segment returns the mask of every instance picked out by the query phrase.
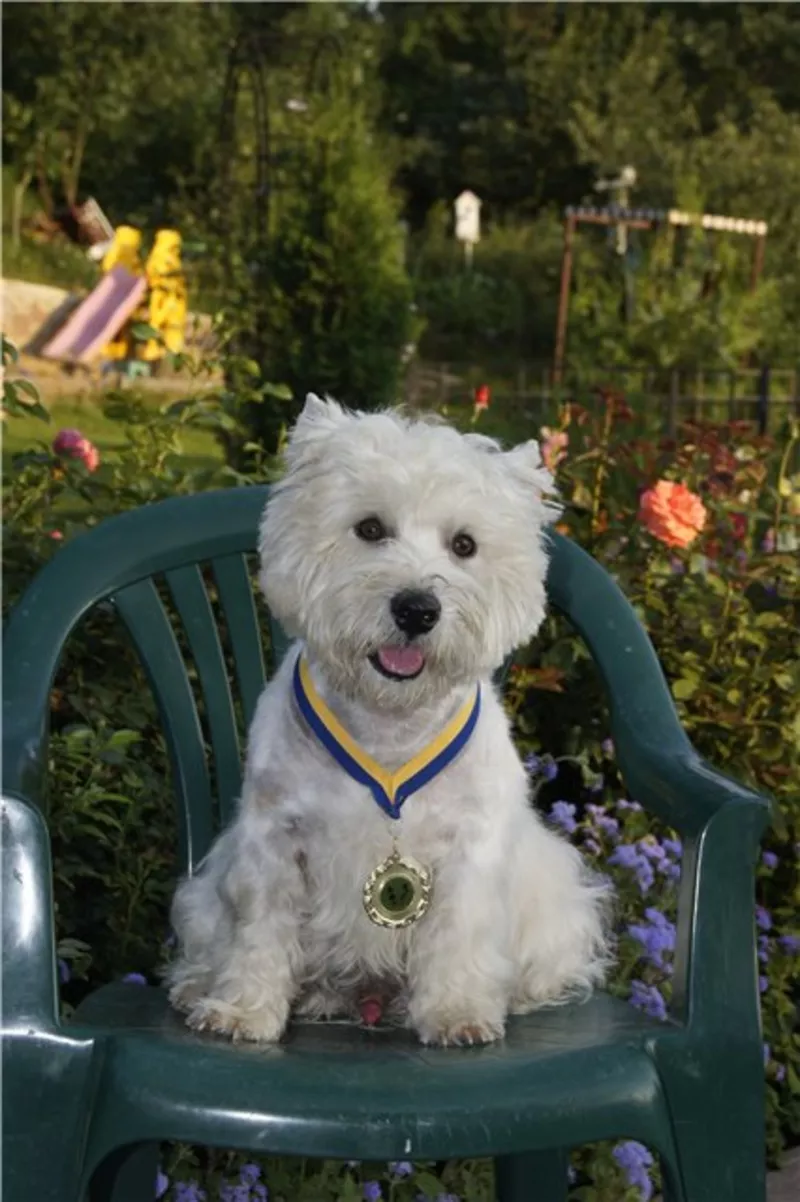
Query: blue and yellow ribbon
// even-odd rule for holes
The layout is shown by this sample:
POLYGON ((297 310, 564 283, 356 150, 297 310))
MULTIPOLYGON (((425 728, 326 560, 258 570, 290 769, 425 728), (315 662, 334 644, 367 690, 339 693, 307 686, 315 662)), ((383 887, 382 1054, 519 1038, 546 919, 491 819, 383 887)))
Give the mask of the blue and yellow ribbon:
POLYGON ((316 690, 305 658, 301 654, 296 661, 293 679, 294 694, 301 713, 310 729, 324 747, 354 780, 368 787, 378 805, 392 818, 398 819, 405 800, 439 774, 459 755, 475 729, 480 711, 481 698, 479 685, 450 722, 424 749, 394 773, 387 772, 353 740, 316 690))

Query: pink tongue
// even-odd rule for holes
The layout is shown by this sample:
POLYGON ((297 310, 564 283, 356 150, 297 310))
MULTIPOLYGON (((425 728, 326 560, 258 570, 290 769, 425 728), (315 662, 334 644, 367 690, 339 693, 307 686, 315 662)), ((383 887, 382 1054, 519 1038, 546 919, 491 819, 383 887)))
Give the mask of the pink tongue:
POLYGON ((383 646, 377 653, 379 662, 384 669, 397 676, 412 676, 420 671, 424 663, 424 655, 418 647, 412 646, 403 647, 389 646, 383 646))

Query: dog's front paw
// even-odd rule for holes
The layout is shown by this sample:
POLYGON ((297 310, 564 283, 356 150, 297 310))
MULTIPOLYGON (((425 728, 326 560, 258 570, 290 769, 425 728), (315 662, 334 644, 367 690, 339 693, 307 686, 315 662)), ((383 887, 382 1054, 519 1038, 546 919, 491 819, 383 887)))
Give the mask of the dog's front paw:
POLYGON ((257 1010, 243 1010, 218 999, 206 998, 196 1002, 188 1008, 186 1022, 189 1027, 198 1031, 210 1032, 227 1036, 234 1041, 240 1040, 270 1043, 279 1041, 285 1029, 288 1018, 288 1006, 263 1007, 257 1010))
POLYGON ((415 1021, 415 1026, 421 1042, 427 1045, 452 1046, 470 1046, 491 1043, 504 1037, 505 1028, 503 1020, 482 1019, 460 1013, 434 1015, 415 1021))

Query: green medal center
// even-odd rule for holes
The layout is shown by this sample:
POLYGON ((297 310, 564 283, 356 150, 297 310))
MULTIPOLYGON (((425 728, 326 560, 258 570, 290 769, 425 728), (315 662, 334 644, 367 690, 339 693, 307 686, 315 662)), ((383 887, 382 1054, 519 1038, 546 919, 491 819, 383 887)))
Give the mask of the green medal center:
POLYGON ((408 876, 399 874, 389 876, 380 887, 379 894, 380 905, 391 915, 401 914, 409 908, 415 900, 416 890, 412 881, 408 876))

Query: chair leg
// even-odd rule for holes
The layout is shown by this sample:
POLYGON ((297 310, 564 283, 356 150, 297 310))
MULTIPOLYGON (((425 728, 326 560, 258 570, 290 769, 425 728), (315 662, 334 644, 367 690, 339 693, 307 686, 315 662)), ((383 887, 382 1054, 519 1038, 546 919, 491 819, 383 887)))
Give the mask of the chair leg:
POLYGON ((2 1042, 3 1098, 2 1196, 10 1202, 30 1199, 39 1202, 81 1202, 86 1117, 91 1111, 96 1073, 92 1043, 49 1032, 33 1033, 4 1030, 2 1042))
POLYGON ((117 1150, 105 1159, 96 1170, 89 1187, 88 1202, 151 1202, 155 1197, 156 1176, 159 1162, 160 1148, 158 1143, 147 1143, 127 1146, 117 1150))
POLYGON ((663 1188, 662 1192, 663 1202, 766 1202, 766 1172, 763 1139, 757 1149, 751 1149, 749 1154, 738 1147, 735 1136, 712 1141, 695 1133, 694 1139, 687 1130, 678 1149, 679 1165, 674 1167, 662 1161, 663 1188))
POLYGON ((567 1175, 568 1163, 568 1152, 563 1149, 551 1150, 500 1157, 495 1160, 496 1196, 497 1202, 566 1202, 568 1185, 567 1175))
POLYGON ((664 1202, 766 1202, 766 1184, 763 1071, 759 1057, 753 1057, 751 1072, 727 1080, 719 1070, 713 1081, 700 1084, 683 1073, 674 1072, 669 1064, 663 1074, 668 1104, 672 1114, 681 1116, 682 1122, 674 1122, 675 1157, 662 1155, 661 1163, 664 1176, 664 1202), (730 1100, 723 1106, 720 1098, 730 1100))

